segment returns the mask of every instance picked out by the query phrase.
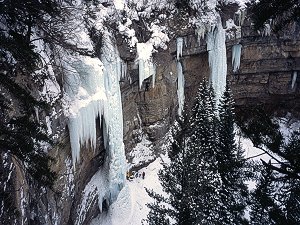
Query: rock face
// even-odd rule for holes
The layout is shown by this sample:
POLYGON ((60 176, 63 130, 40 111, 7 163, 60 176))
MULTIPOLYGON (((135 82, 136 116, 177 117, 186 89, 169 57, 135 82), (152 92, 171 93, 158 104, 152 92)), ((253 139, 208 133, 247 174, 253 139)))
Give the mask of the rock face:
MULTIPOLYGON (((236 101, 238 105, 249 104, 257 104, 261 103, 270 104, 281 104, 286 106, 284 107, 299 107, 299 101, 297 100, 299 96, 299 78, 296 78, 293 86, 292 82, 294 74, 299 72, 300 66, 300 53, 299 26, 294 24, 288 28, 289 32, 286 32, 284 35, 278 36, 273 35, 269 36, 259 36, 251 31, 250 21, 246 19, 244 27, 242 25, 242 38, 240 42, 242 45, 241 65, 239 70, 234 74, 231 67, 229 67, 228 78, 235 96, 236 101)), ((229 44, 228 54, 231 53, 229 44)), ((232 60, 229 56, 227 60, 232 60)), ((227 65, 231 65, 229 61, 227 65)))
MULTIPOLYGON (((294 74, 300 73, 300 35, 299 26, 294 25, 288 29, 290 33, 285 33, 278 37, 274 35, 268 36, 262 36, 252 30, 250 21, 246 20, 241 28, 242 38, 227 40, 227 54, 228 74, 227 78, 233 92, 237 105, 268 104, 277 104, 283 107, 291 107, 299 111, 300 78, 296 77, 292 86, 294 74), (234 73, 231 65, 232 57, 232 46, 238 43, 242 44, 241 64, 239 70, 234 73)), ((59 175, 53 190, 40 189, 26 180, 25 175, 15 162, 16 168, 13 175, 16 182, 13 186, 20 191, 16 196, 16 201, 21 215, 15 224, 54 224, 54 220, 59 224, 87 224, 100 213, 97 200, 96 189, 90 192, 90 196, 85 196, 83 191, 88 183, 104 162, 105 152, 101 135, 101 128, 97 127, 98 135, 96 152, 87 147, 81 151, 81 160, 77 163, 75 172, 72 167, 69 138, 66 130, 59 143, 51 152, 51 156, 56 159, 52 167, 59 175)), ((144 81, 143 86, 139 89, 138 80, 138 68, 134 61, 135 55, 119 43, 121 55, 128 63, 128 75, 121 82, 124 128, 124 142, 128 161, 132 160, 130 153, 137 143, 141 142, 143 135, 153 143, 154 155, 160 152, 155 146, 159 147, 162 139, 172 124, 177 114, 177 89, 176 52, 175 40, 171 40, 169 50, 157 52, 154 57, 157 67, 155 86, 151 86, 151 77, 144 81)), ((185 81, 185 97, 187 104, 191 106, 199 85, 203 78, 208 79, 210 72, 208 61, 208 54, 205 41, 198 42, 195 36, 182 34, 184 41, 183 55, 181 59, 185 81)))
MULTIPOLYGON (((274 34, 267 36, 263 36, 252 30, 250 25, 252 23, 246 19, 243 26, 241 26, 242 37, 238 39, 227 40, 226 44, 227 50, 227 63, 228 67, 227 76, 227 80, 233 92, 233 95, 238 106, 247 105, 263 104, 276 105, 297 110, 299 109, 299 80, 298 76, 294 77, 298 72, 300 68, 300 52, 299 25, 294 24, 287 28, 288 32, 282 34, 278 36, 274 34), (242 45, 241 60, 240 67, 237 72, 233 72, 232 61, 232 46, 238 43, 242 45), (293 76, 295 80, 293 84, 293 76)), ((199 84, 203 78, 208 78, 210 71, 208 63, 208 57, 204 40, 199 44, 195 36, 184 36, 185 46, 183 50, 184 74, 186 82, 185 91, 186 98, 191 100, 195 93, 199 84)), ((175 55, 176 50, 174 42, 170 49, 171 54, 175 55)))

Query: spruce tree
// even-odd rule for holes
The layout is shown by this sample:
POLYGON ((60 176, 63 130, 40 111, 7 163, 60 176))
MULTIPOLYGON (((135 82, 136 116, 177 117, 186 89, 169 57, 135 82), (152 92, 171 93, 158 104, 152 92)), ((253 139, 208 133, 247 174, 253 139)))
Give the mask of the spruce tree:
POLYGON ((300 130, 295 130, 291 135, 287 142, 284 146, 280 154, 284 159, 283 163, 279 169, 272 167, 277 171, 283 169, 284 173, 277 177, 276 182, 283 184, 279 194, 280 198, 284 200, 284 204, 283 207, 285 210, 286 215, 288 224, 295 225, 300 223, 300 163, 300 151, 299 153, 300 145, 300 130))
POLYGON ((247 223, 244 217, 244 211, 246 206, 247 188, 244 182, 245 178, 244 170, 245 164, 245 160, 243 157, 243 150, 236 145, 234 126, 235 122, 234 115, 234 102, 229 87, 227 86, 225 91, 219 104, 218 139, 217 157, 218 165, 218 171, 221 177, 222 183, 220 193, 223 207, 220 212, 222 218, 223 224, 243 224, 247 223))
POLYGON ((185 116, 179 119, 174 131, 174 140, 169 153, 170 163, 163 164, 163 169, 159 171, 159 179, 164 190, 167 194, 167 197, 155 193, 147 189, 148 195, 154 198, 155 202, 148 205, 150 212, 147 217, 147 222, 150 224, 169 224, 171 218, 177 225, 193 224, 191 217, 191 206, 189 203, 189 196, 190 190, 189 177, 191 173, 189 165, 192 156, 187 146, 188 136, 187 117, 185 116))
POLYGON ((189 146, 193 155, 193 160, 190 166, 193 173, 191 176, 191 186, 192 188, 190 201, 193 206, 192 214, 195 224, 218 224, 220 220, 218 212, 221 206, 219 197, 220 177, 217 170, 216 152, 217 142, 216 117, 216 111, 213 91, 205 80, 201 85, 197 94, 194 105, 192 109, 192 114, 190 120, 191 133, 190 137, 189 146))
POLYGON ((252 0, 247 3, 248 9, 250 13, 249 14, 254 23, 254 29, 260 29, 264 27, 265 23, 271 20, 275 31, 277 32, 285 28, 287 24, 293 21, 297 22, 299 20, 300 10, 300 2, 297 0, 262 0, 258 1, 252 0))
MULTIPOLYGON (((283 213, 280 208, 274 200, 275 186, 274 179, 275 181, 275 175, 273 171, 270 167, 263 167, 256 189, 251 193, 251 200, 252 202, 250 216, 251 221, 250 224, 255 225, 260 225, 262 224, 266 225, 277 224, 279 225, 288 224, 283 213)), ((271 164, 271 162, 268 163, 271 164)))

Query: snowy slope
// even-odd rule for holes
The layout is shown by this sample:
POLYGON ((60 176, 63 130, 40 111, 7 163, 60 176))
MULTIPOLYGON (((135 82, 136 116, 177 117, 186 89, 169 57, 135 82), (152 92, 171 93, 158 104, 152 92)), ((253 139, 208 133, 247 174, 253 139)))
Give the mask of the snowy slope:
POLYGON ((162 188, 158 180, 158 172, 162 167, 161 162, 162 162, 161 158, 157 158, 153 163, 137 172, 141 173, 145 171, 145 179, 140 178, 142 177, 135 178, 131 181, 127 180, 124 187, 119 194, 118 198, 110 207, 108 211, 101 214, 91 222, 91 225, 131 225, 141 225, 143 220, 145 220, 149 211, 149 210, 146 204, 152 201, 152 200, 145 191, 145 187, 149 189, 153 189, 155 192, 162 193, 162 188))

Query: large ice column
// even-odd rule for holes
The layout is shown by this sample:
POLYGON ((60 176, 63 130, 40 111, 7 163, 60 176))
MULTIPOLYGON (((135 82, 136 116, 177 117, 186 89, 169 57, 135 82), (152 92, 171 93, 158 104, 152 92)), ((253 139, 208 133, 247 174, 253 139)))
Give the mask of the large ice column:
POLYGON ((241 53, 242 46, 241 44, 237 44, 232 46, 232 62, 233 72, 235 72, 239 69, 240 65, 241 53))
POLYGON ((215 91, 216 97, 216 102, 217 104, 222 95, 225 89, 226 85, 227 63, 226 53, 225 36, 225 31, 222 26, 221 19, 219 18, 216 26, 212 26, 211 30, 207 35, 207 50, 209 54, 210 77, 210 81, 215 91))
POLYGON ((183 111, 184 105, 185 96, 184 93, 184 82, 185 84, 184 78, 182 66, 180 61, 177 61, 177 71, 178 81, 177 85, 178 85, 177 91, 178 99, 178 106, 179 104, 178 111, 178 115, 181 116, 183 111))
POLYGON ((141 89, 143 81, 151 76, 152 76, 152 79, 153 85, 154 87, 155 79, 156 68, 153 62, 152 56, 153 46, 150 42, 148 43, 149 42, 145 43, 137 43, 137 51, 139 70, 139 86, 141 89))
POLYGON ((104 185, 98 188, 99 193, 98 198, 100 207, 104 199, 109 203, 113 202, 117 197, 125 182, 126 163, 123 140, 123 120, 120 88, 119 81, 125 75, 126 69, 126 65, 122 61, 116 48, 112 42, 109 34, 105 34, 103 39, 104 41, 103 52, 101 59, 84 56, 71 57, 68 61, 68 69, 69 73, 65 82, 66 101, 69 102, 67 111, 69 119, 68 127, 69 127, 72 152, 73 168, 80 157, 80 148, 84 145, 88 145, 94 150, 96 146, 96 117, 103 118, 103 128, 102 126, 105 148, 107 152, 105 162, 101 170, 103 182, 98 181, 104 185))
POLYGON ((185 99, 184 92, 184 77, 183 72, 182 65, 180 61, 180 56, 182 56, 183 44, 183 39, 182 37, 178 37, 176 41, 177 45, 177 83, 178 89, 177 87, 178 103, 178 115, 182 116, 181 115, 183 110, 184 104, 184 97, 185 99))
POLYGON ((109 187, 110 193, 109 198, 110 202, 115 200, 117 197, 119 192, 122 188, 125 181, 126 165, 125 153, 124 149, 123 138, 123 119, 122 108, 121 95, 119 83, 119 79, 122 74, 122 70, 119 69, 121 60, 118 52, 116 46, 112 42, 110 37, 106 36, 104 39, 103 53, 101 57, 104 66, 104 70, 103 72, 104 78, 110 80, 110 86, 106 88, 107 103, 105 104, 104 111, 104 116, 108 137, 108 165, 109 169, 108 173, 109 179, 109 187))

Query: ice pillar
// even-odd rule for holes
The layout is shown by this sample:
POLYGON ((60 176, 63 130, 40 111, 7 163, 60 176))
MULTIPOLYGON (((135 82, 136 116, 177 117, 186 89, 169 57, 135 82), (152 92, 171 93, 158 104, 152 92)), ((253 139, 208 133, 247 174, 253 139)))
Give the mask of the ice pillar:
POLYGON ((226 50, 225 39, 225 31, 222 26, 221 19, 219 18, 216 26, 212 26, 210 32, 208 32, 207 37, 207 50, 209 55, 210 77, 210 83, 211 83, 216 95, 216 103, 218 103, 224 91, 226 86, 227 64, 226 50))

